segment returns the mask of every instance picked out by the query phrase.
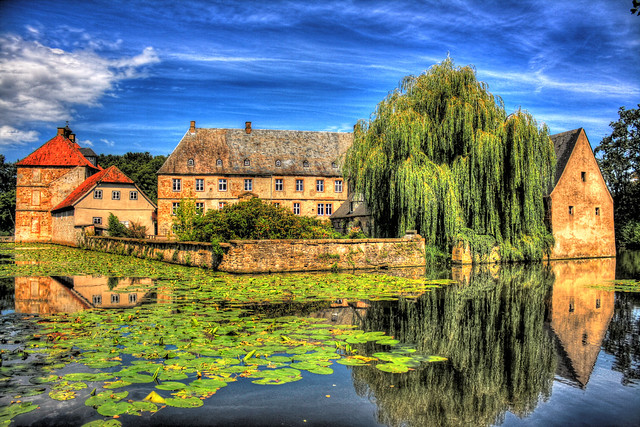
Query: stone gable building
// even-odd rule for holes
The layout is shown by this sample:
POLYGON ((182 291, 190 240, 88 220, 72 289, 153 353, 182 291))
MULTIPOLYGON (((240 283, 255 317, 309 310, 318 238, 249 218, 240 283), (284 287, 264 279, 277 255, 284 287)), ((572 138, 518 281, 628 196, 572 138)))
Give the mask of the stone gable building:
POLYGON ((352 133, 320 132, 252 129, 251 122, 246 122, 245 129, 219 129, 197 128, 193 120, 189 129, 158 172, 158 235, 169 235, 171 231, 172 215, 183 197, 194 197, 200 210, 219 209, 229 203, 234 203, 246 196, 255 196, 287 208, 300 215, 329 218, 347 198, 347 187, 340 168, 340 160, 354 139, 352 133))
POLYGON ((557 161, 554 186, 547 199, 547 221, 555 240, 550 259, 578 258, 611 257, 616 255, 614 221, 613 200, 604 180, 592 150, 584 129, 580 128, 550 136, 554 145, 557 161))
POLYGON ((68 126, 58 129, 58 134, 17 164, 16 213, 15 242, 57 242, 74 244, 83 228, 92 226, 97 223, 96 218, 101 218, 99 225, 106 222, 109 212, 113 212, 122 221, 136 221, 148 226, 147 230, 151 235, 154 229, 150 220, 156 207, 135 185, 131 180, 114 167, 105 170, 97 164, 97 157, 93 150, 79 147, 72 132, 68 126), (118 199, 94 200, 87 196, 94 190, 99 188, 112 198, 112 191, 119 191, 126 197, 130 197, 130 191, 137 192, 135 201, 118 199), (145 211, 143 222, 140 212, 145 211))

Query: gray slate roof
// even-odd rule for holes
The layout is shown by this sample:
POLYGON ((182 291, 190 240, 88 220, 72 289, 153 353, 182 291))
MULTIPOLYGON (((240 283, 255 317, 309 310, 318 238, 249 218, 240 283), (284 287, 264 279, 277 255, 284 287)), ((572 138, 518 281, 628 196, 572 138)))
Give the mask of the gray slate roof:
POLYGON ((556 166, 556 171, 553 186, 555 188, 566 166, 572 152, 578 139, 579 135, 583 128, 580 128, 552 135, 549 137, 553 143, 557 161, 556 166))
POLYGON ((195 132, 187 131, 176 148, 157 173, 161 175, 184 174, 239 175, 285 175, 342 176, 340 165, 343 156, 353 140, 353 133, 346 133, 252 129, 250 134, 243 129, 221 129, 195 128, 195 132), (217 159, 222 160, 222 166, 217 165, 217 159), (245 160, 249 160, 249 166, 245 166, 245 160), (308 167, 304 167, 304 162, 308 162, 308 167), (279 159, 280 167, 275 165, 279 159), (189 165, 191 158, 194 165, 189 165))

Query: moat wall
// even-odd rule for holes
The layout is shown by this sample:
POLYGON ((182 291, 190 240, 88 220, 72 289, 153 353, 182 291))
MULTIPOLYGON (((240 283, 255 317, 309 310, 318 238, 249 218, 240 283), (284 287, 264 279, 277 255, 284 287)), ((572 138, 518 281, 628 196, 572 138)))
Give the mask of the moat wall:
POLYGON ((214 247, 209 243, 145 240, 96 236, 87 236, 82 246, 88 249, 152 259, 184 265, 204 267, 232 273, 256 273, 310 271, 328 271, 356 269, 392 268, 425 265, 425 241, 420 236, 399 239, 277 240, 234 240, 220 245, 225 253, 221 256, 217 255, 214 247))

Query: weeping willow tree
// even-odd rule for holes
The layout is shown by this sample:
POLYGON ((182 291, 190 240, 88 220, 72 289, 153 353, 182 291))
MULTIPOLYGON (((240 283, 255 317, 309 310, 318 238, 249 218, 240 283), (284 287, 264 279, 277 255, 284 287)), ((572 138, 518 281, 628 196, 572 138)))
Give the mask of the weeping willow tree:
POLYGON ((489 93, 486 83, 477 81, 473 67, 456 67, 451 59, 447 58, 421 75, 404 77, 398 88, 381 101, 369 121, 359 120, 354 131, 354 143, 346 155, 344 171, 357 193, 363 196, 372 214, 377 236, 393 237, 401 235, 408 229, 417 229, 430 245, 448 251, 454 243, 461 239, 474 243, 477 236, 487 236, 501 246, 505 259, 540 259, 553 242, 544 223, 545 212, 542 198, 548 193, 555 168, 555 153, 546 127, 540 127, 529 113, 519 110, 507 116, 502 100, 489 93))

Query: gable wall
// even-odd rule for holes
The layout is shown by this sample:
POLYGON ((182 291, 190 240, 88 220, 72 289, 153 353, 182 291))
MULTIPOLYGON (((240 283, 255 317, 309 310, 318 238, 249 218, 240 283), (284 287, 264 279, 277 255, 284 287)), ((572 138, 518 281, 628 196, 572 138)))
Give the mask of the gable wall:
POLYGON ((601 174, 585 133, 581 131, 573 151, 563 173, 551 194, 551 208, 550 215, 552 232, 556 242, 551 254, 551 259, 600 257, 616 256, 613 211, 613 202, 601 174), (582 172, 585 172, 585 181, 582 180, 582 172), (569 206, 573 206, 572 213, 569 212, 569 206), (596 208, 599 208, 599 215, 596 215, 596 208))

